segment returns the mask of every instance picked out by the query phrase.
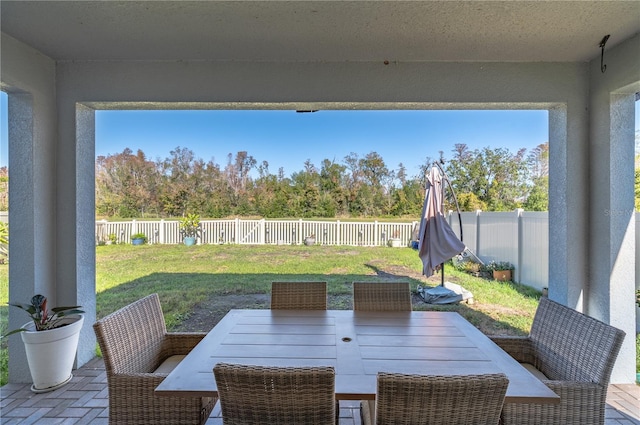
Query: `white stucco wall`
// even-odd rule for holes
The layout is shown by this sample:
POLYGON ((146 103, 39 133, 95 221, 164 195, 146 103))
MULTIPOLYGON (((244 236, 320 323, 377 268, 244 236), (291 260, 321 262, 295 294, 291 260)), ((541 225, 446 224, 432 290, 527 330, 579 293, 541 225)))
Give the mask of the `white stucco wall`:
POLYGON ((590 151, 591 187, 589 244, 590 268, 587 314, 609 323, 625 331, 627 335, 612 375, 612 382, 624 382, 625 378, 635 372, 635 351, 636 309, 634 300, 635 280, 635 245, 634 168, 635 150, 634 133, 635 93, 640 91, 640 35, 605 53, 606 72, 601 73, 599 57, 590 63, 590 151))
MULTIPOLYGON (((54 305, 72 300, 59 298, 56 288, 55 240, 56 236, 55 217, 55 188, 57 125, 55 98, 55 63, 44 55, 5 35, 1 34, 2 89, 8 93, 9 127, 9 168, 11 172, 9 187, 10 197, 9 216, 11 236, 11 261, 9 269, 10 300, 27 303, 35 293, 45 294, 54 305)), ((24 348, 19 335, 13 335, 9 342, 9 381, 14 382, 30 382, 30 376, 25 357, 24 348)), ((18 328, 28 321, 27 315, 19 309, 9 308, 9 329, 18 328)))
MULTIPOLYGON (((51 74, 46 85, 52 97, 56 94, 56 105, 41 113, 48 117, 57 109, 58 128, 48 127, 49 138, 59 141, 54 149, 36 144, 33 155, 52 159, 55 179, 37 183, 39 191, 56 183, 55 208, 59 232, 42 255, 53 265, 65 299, 76 294, 88 311, 80 356, 83 360, 93 349, 88 328, 95 318, 95 296, 95 251, 93 245, 93 195, 94 152, 92 108, 142 108, 165 107, 192 108, 288 108, 292 109, 399 108, 497 108, 545 108, 550 110, 550 254, 549 281, 550 297, 583 311, 587 310, 589 294, 608 290, 609 280, 592 280, 589 275, 600 271, 590 269, 590 218, 593 214, 590 168, 595 163, 590 153, 590 105, 601 105, 590 94, 590 64, 577 63, 371 63, 167 62, 58 62, 55 68, 55 85, 51 74)), ((32 61, 24 57, 25 46, 16 45, 7 51, 3 37, 2 62, 2 82, 12 82, 21 66, 32 68, 32 61), (7 69, 8 62, 16 63, 7 69)), ((615 78, 615 68, 635 64, 635 59, 617 64, 613 48, 608 54, 610 78, 615 78)), ((625 196, 610 199, 610 208, 626 207, 625 196)), ((33 84, 34 75, 16 86, 27 90, 33 84)), ((618 326, 619 316, 607 315, 605 319, 618 326)), ((634 377, 623 373, 618 382, 631 382, 634 377)), ((606 242, 613 236, 605 231, 597 240, 606 242)), ((18 267, 30 267, 17 259, 18 267)), ((600 187, 598 192, 610 192, 600 187)))

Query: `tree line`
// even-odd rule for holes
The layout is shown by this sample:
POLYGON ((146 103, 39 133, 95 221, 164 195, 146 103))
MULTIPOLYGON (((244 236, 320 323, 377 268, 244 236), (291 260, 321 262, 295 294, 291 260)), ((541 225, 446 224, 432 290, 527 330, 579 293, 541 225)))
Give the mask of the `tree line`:
MULTIPOLYGON (((307 159, 300 170, 286 176, 282 167, 275 174, 271 172, 267 161, 259 162, 246 151, 228 154, 225 166, 197 158, 191 149, 176 147, 165 160, 150 161, 142 150, 135 152, 127 148, 121 153, 99 156, 96 161, 96 214, 101 217, 180 217, 192 212, 208 218, 239 216, 319 218, 358 217, 418 217, 421 213, 425 191, 426 175, 435 160, 427 157, 416 176, 409 176, 402 162, 394 169, 390 168, 379 154, 373 151, 363 156, 352 152, 339 162, 324 159, 317 165, 307 159)), ((456 144, 449 159, 441 158, 462 210, 507 211, 522 208, 529 210, 546 210, 548 186, 548 144, 544 143, 527 153, 525 149, 518 150, 515 154, 504 148, 470 150, 466 144, 456 144)))

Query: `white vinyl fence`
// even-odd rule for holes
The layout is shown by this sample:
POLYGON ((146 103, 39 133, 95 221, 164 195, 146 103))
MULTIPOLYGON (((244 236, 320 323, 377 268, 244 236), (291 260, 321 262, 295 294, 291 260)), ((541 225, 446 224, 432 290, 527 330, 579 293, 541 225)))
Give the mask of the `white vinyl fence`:
MULTIPOLYGON (((413 230, 417 227, 418 222, 393 223, 376 221, 368 222, 314 221, 302 220, 229 219, 231 220, 201 220, 198 244, 263 244, 282 245, 303 244, 306 237, 315 237, 315 244, 326 245, 380 246, 387 245, 390 238, 400 239, 402 246, 409 246, 413 230)), ((179 221, 173 220, 109 222, 104 220, 96 222, 96 243, 100 244, 114 238, 117 243, 131 243, 131 234, 144 233, 151 244, 179 244, 183 240, 179 227, 179 221)))
MULTIPOLYGON (((406 222, 346 222, 338 221, 238 219, 226 220, 202 220, 198 244, 263 244, 280 245, 303 244, 305 238, 314 236, 317 245, 387 246, 390 239, 398 239, 401 247, 410 247, 413 240, 417 238, 418 221, 406 222)), ((519 210, 514 212, 466 212, 461 214, 463 241, 468 248, 484 261, 509 261, 515 265, 514 280, 539 289, 548 286, 548 212, 524 212, 519 210)), ((103 243, 109 240, 109 235, 119 243, 129 243, 132 233, 144 232, 150 244, 178 244, 182 242, 178 220, 134 221, 121 222, 96 221, 96 243, 103 243)), ((460 228, 457 213, 450 213, 448 218, 453 229, 459 236, 460 228)))
MULTIPOLYGON (((540 290, 548 285, 548 212, 527 212, 519 210, 513 212, 461 212, 463 243, 484 262, 497 261, 508 261, 515 265, 514 280, 540 290)), ((460 227, 457 213, 449 213, 449 222, 458 236, 460 227)))

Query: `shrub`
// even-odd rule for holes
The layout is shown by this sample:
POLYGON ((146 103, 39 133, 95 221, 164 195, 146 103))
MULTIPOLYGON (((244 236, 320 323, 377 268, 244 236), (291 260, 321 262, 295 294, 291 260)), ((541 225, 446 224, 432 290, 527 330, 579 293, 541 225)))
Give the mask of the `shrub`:
POLYGON ((188 214, 180 220, 180 228, 185 237, 196 237, 199 231, 200 227, 200 218, 198 214, 188 214))
POLYGON ((490 272, 495 271, 499 271, 514 270, 514 265, 509 262, 503 261, 500 262, 492 261, 491 262, 487 264, 483 267, 483 271, 488 271, 490 272))
POLYGON ((131 237, 132 240, 137 239, 143 239, 145 243, 147 239, 147 238, 145 234, 140 232, 138 233, 132 234, 131 237))

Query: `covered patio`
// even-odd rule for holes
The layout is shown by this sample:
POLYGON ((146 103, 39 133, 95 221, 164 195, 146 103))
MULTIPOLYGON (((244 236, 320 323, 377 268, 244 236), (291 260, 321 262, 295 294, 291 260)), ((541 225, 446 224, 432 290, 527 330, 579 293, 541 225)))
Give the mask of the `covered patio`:
MULTIPOLYGON (((550 172, 549 297, 625 331, 627 335, 612 375, 612 384, 630 384, 635 380, 636 272, 634 192, 634 107, 640 87, 640 4, 636 1, 539 2, 533 1, 309 1, 162 1, 1 1, 1 87, 9 97, 9 141, 11 254, 9 300, 26 301, 35 293, 45 293, 54 305, 82 305, 87 312, 77 359, 79 367, 94 359, 96 340, 91 326, 95 319, 95 168, 94 135, 95 111, 105 109, 272 109, 297 110, 350 109, 543 109, 549 112, 550 172)), ((16 339, 9 343, 9 379, 12 384, 30 382, 23 346, 16 339)), ((24 319, 18 311, 9 311, 9 328, 19 327, 24 319)))

